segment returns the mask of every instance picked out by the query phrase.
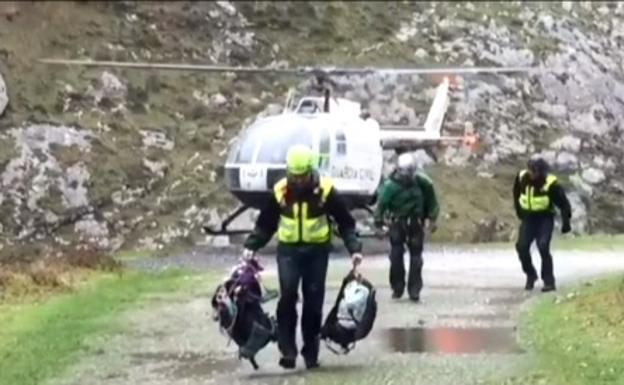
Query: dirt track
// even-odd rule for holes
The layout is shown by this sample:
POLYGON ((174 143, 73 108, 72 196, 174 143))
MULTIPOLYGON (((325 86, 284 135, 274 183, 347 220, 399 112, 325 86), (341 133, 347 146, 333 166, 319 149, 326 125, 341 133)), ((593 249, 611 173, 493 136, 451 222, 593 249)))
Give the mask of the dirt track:
MULTIPOLYGON (((530 297, 541 295, 557 296, 539 292, 540 285, 531 293, 523 292, 524 278, 513 250, 466 250, 440 248, 425 251, 424 286, 421 304, 391 300, 387 279, 387 260, 385 256, 368 257, 362 271, 378 288, 379 315, 371 336, 362 342, 348 356, 336 356, 323 347, 321 354, 322 370, 306 374, 300 359, 296 371, 284 371, 277 365, 278 355, 276 345, 269 346, 258 355, 259 371, 255 372, 247 362, 235 359, 236 346, 227 346, 227 338, 219 334, 215 323, 211 321, 208 299, 214 287, 199 280, 193 295, 173 295, 155 299, 152 305, 127 314, 123 329, 99 341, 90 341, 83 357, 64 377, 52 383, 56 385, 84 384, 103 385, 138 383, 143 385, 248 384, 478 384, 487 379, 502 377, 526 364, 526 355, 516 344, 513 330, 518 312, 530 297), (475 353, 483 348, 486 353, 475 353)), ((617 253, 559 252, 554 250, 555 270, 560 290, 580 280, 605 273, 624 271, 624 259, 617 253)), ((340 280, 349 267, 347 259, 335 259, 330 262, 330 274, 326 299, 326 310, 331 307, 340 280)), ((268 281, 274 273, 270 259, 266 258, 268 281)), ((191 258, 181 258, 174 265, 187 265, 191 258)), ((273 311, 275 300, 267 304, 267 310, 273 311)), ((534 261, 539 267, 539 258, 534 251, 534 261)))

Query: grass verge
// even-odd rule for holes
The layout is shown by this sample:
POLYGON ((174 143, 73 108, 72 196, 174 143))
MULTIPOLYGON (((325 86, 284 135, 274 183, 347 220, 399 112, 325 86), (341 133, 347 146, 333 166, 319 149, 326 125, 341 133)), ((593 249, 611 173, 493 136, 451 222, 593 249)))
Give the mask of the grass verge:
POLYGON ((114 327, 116 318, 120 313, 138 304, 150 295, 181 290, 189 283, 188 274, 181 271, 167 271, 159 274, 150 274, 135 272, 121 274, 111 273, 103 273, 82 282, 78 288, 73 292, 52 297, 42 303, 16 304, 8 304, 0 305, 0 384, 25 385, 38 384, 59 374, 72 363, 84 348, 85 338, 104 332, 114 327))
MULTIPOLYGON (((553 239, 551 245, 552 252, 563 251, 624 251, 624 234, 613 235, 603 234, 598 234, 578 236, 561 235, 553 234, 553 239)), ((506 249, 515 247, 515 240, 508 242, 466 243, 446 243, 436 242, 437 245, 447 245, 451 247, 465 247, 469 249, 477 248, 478 249, 506 249)))
POLYGON ((558 385, 607 385, 624 383, 624 296, 624 281, 622 276, 600 280, 568 292, 559 297, 543 297, 526 313, 521 321, 520 338, 533 353, 534 368, 521 377, 510 379, 506 384, 517 384, 524 383, 558 385))

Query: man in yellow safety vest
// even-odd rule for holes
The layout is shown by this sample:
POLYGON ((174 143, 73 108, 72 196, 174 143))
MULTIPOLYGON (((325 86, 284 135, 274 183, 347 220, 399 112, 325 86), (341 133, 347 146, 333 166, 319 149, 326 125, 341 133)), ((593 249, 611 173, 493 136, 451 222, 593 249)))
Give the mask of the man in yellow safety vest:
POLYGON ((562 220, 562 233, 570 233, 571 206, 563 188, 559 183, 556 176, 549 173, 549 166, 543 158, 535 158, 528 161, 528 168, 519 172, 515 180, 513 190, 514 205, 518 217, 521 221, 516 247, 523 271, 527 276, 525 290, 532 290, 538 277, 532 262, 530 251, 530 245, 535 239, 541 258, 541 276, 544 284, 542 292, 552 291, 556 289, 550 244, 554 226, 554 205, 559 208, 562 220))
POLYGON ((282 354, 279 364, 284 368, 291 369, 295 368, 297 352, 296 340, 297 302, 299 281, 302 281, 303 305, 301 322, 303 339, 303 347, 301 353, 309 370, 318 367, 318 359, 326 276, 331 245, 331 227, 327 215, 333 216, 345 245, 351 256, 354 267, 360 263, 362 258, 361 252, 362 246, 356 232, 355 221, 341 197, 333 187, 330 179, 319 176, 314 167, 314 157, 312 151, 306 146, 297 145, 290 148, 287 154, 287 176, 278 181, 273 188, 273 193, 267 205, 260 213, 254 231, 245 242, 245 258, 252 257, 257 250, 265 246, 276 231, 278 235, 277 264, 280 290, 280 297, 277 308, 278 346, 282 354))

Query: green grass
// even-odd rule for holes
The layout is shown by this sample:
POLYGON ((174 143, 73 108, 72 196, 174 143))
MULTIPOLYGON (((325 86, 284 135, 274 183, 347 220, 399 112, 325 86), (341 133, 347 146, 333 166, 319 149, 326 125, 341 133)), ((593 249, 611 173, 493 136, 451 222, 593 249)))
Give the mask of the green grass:
POLYGON ((86 282, 83 286, 73 293, 56 296, 42 303, 33 303, 17 305, 0 305, 0 384, 23 385, 40 384, 45 380, 62 373, 80 354, 84 349, 85 338, 103 333, 116 327, 116 317, 122 312, 145 300, 148 295, 184 290, 191 281, 188 275, 180 271, 169 271, 158 274, 150 274, 134 272, 121 275, 107 274, 86 282))
MULTIPOLYGON (((607 234, 598 234, 577 236, 569 235, 563 235, 555 233, 551 244, 552 252, 563 251, 620 251, 624 250, 624 234, 611 235, 607 234)), ((515 240, 508 242, 499 242, 462 244, 463 243, 450 244, 454 247, 458 247, 463 246, 471 248, 491 249, 514 248, 515 240)), ((559 231, 559 228, 554 231, 559 231)))
POLYGON ((532 370, 518 378, 510 379, 508 383, 529 383, 559 385, 603 385, 624 383, 624 296, 624 280, 620 277, 614 277, 565 293, 556 300, 549 296, 542 297, 521 320, 520 337, 524 344, 534 352, 533 359, 535 366, 532 370))

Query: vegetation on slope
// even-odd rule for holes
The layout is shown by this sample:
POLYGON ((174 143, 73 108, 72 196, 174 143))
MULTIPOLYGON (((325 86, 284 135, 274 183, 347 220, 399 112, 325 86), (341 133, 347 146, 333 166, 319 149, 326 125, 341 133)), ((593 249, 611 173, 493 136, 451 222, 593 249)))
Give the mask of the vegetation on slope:
POLYGON ((546 296, 539 299, 525 316, 520 327, 521 338, 534 356, 532 361, 536 367, 527 373, 508 380, 507 384, 524 384, 528 383, 560 385, 601 385, 620 384, 624 382, 624 346, 621 342, 624 338, 624 282, 620 276, 589 283, 580 288, 568 291, 556 297, 546 296))
POLYGON ((150 295, 159 294, 169 294, 178 290, 184 290, 193 280, 184 272, 173 270, 160 273, 127 272, 121 275, 115 274, 100 274, 85 281, 69 293, 48 298, 42 302, 38 301, 16 304, 0 303, 0 384, 29 385, 39 384, 60 374, 75 361, 78 356, 87 349, 86 345, 87 339, 103 335, 119 327, 118 318, 123 311, 131 309, 148 300, 150 295))

